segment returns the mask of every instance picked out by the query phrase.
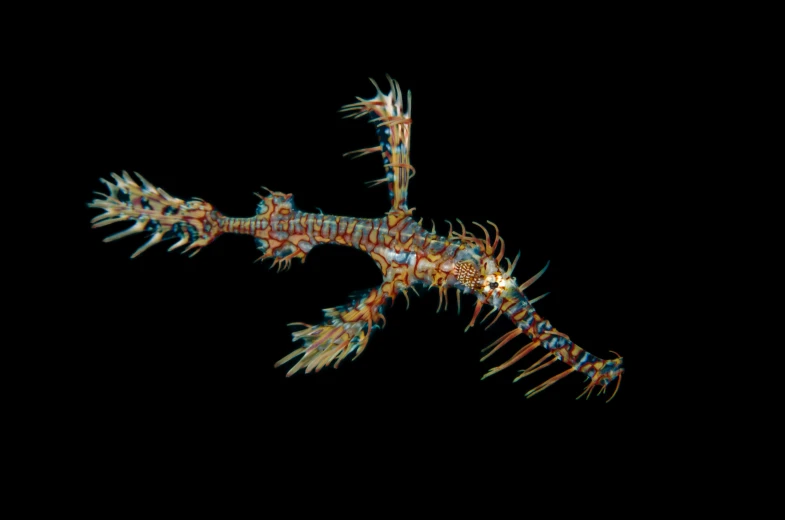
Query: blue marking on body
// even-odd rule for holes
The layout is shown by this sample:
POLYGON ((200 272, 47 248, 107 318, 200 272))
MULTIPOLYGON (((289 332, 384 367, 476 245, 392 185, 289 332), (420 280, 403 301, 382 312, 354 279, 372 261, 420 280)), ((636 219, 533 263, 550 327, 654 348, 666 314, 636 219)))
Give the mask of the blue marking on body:
POLYGON ((267 250, 269 246, 269 244, 266 240, 259 238, 255 238, 255 244, 258 250, 262 252, 262 253, 266 253, 267 250))
POLYGON ((549 330, 553 329, 549 322, 545 321, 540 321, 537 325, 536 329, 538 333, 539 334, 540 334, 545 330, 549 330))

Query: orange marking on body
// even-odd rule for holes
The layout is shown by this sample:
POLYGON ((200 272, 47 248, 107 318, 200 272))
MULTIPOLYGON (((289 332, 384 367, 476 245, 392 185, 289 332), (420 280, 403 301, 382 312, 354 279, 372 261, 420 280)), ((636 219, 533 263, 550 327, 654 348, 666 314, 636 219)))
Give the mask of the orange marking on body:
POLYGON ((290 212, 291 211, 287 208, 280 208, 279 211, 280 214, 283 215, 288 215, 290 212))
POLYGON ((347 234, 351 235, 353 232, 357 224, 357 222, 356 220, 352 220, 347 227, 346 231, 346 235, 347 234))
POLYGON ((371 231, 369 235, 369 239, 372 243, 377 244, 378 229, 374 227, 371 231))
POLYGON ((387 214, 388 228, 391 230, 399 223, 403 216, 398 211, 394 211, 387 214))
POLYGON ((291 242, 296 245, 301 241, 306 240, 304 241, 309 241, 310 237, 308 235, 304 234, 298 234, 294 235, 290 235, 288 239, 291 242))
POLYGON ((386 276, 388 265, 386 259, 376 252, 374 251, 370 251, 370 255, 373 259, 377 261, 382 271, 383 276, 386 276))
POLYGON ((392 241, 392 237, 388 234, 385 234, 383 237, 384 244, 387 246, 389 246, 390 245, 392 241))

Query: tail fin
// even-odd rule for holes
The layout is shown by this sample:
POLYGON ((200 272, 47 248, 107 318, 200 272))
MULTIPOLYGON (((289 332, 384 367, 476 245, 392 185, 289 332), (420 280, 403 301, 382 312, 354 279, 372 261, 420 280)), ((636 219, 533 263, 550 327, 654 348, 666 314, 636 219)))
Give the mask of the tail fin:
POLYGON ((204 246, 210 243, 221 234, 218 224, 221 215, 207 202, 197 199, 186 202, 170 195, 160 188, 156 188, 140 175, 134 171, 142 185, 137 184, 127 172, 123 171, 121 176, 111 173, 114 183, 104 179, 100 179, 108 188, 109 194, 93 192, 103 198, 88 203, 88 207, 100 209, 105 212, 92 219, 93 228, 98 228, 118 222, 133 221, 134 225, 127 229, 104 239, 106 243, 144 231, 150 231, 150 239, 133 253, 132 259, 154 245, 166 239, 180 238, 168 251, 189 244, 183 253, 193 249, 192 257, 204 246))

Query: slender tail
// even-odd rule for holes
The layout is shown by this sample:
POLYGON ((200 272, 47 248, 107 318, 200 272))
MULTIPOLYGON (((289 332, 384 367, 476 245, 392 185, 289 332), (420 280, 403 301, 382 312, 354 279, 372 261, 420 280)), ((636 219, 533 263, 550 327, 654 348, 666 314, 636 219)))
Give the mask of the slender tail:
POLYGON ((171 196, 162 189, 155 187, 140 175, 135 173, 142 185, 137 183, 127 172, 123 171, 121 176, 111 172, 112 182, 100 179, 108 188, 108 193, 93 192, 103 198, 97 198, 86 205, 91 208, 101 209, 105 212, 90 220, 95 229, 118 222, 129 221, 135 223, 125 230, 105 238, 103 242, 110 242, 127 236, 145 231, 149 232, 149 240, 132 254, 131 258, 136 257, 150 247, 165 240, 178 238, 177 242, 170 247, 169 251, 187 245, 183 253, 193 250, 190 256, 194 255, 204 246, 210 243, 222 233, 218 222, 224 217, 213 209, 212 205, 200 199, 187 201, 171 196))

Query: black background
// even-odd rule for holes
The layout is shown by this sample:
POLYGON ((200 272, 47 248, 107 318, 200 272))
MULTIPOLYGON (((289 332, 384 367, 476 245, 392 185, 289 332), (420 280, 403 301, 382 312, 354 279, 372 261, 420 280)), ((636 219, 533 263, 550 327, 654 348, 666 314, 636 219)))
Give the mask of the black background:
POLYGON ((673 495, 704 502, 695 484, 716 473, 727 486, 727 469, 754 458, 754 447, 770 450, 753 418, 778 416, 761 410, 760 345, 728 332, 774 331, 770 301, 738 293, 756 273, 765 277, 750 284, 766 290, 772 285, 761 265, 772 236, 764 224, 775 222, 769 151, 778 149, 771 131, 774 42, 764 14, 728 9, 552 5, 548 14, 528 5, 366 4, 361 11, 335 4, 254 4, 247 11, 213 4, 164 7, 117 3, 107 6, 31 6, 27 18, 8 11, 9 38, 4 50, 5 178, 5 236, 4 431, 22 435, 7 442, 13 483, 31 493, 24 506, 143 508, 167 498, 178 510, 218 498, 222 512, 248 496, 257 512, 298 511, 310 505, 342 514, 367 495, 376 502, 363 516, 403 507, 406 513, 444 513, 452 503, 468 514, 476 500, 486 516, 507 509, 536 516, 541 505, 563 515, 565 505, 602 513, 671 507, 673 495), (550 260, 551 267, 527 294, 550 293, 536 309, 586 350, 602 357, 623 354, 626 370, 617 396, 575 401, 584 383, 574 374, 530 400, 523 394, 562 369, 556 365, 516 384, 511 380, 539 354, 482 382, 480 376, 521 347, 521 338, 480 364, 481 349, 512 328, 504 320, 465 332, 472 304, 436 314, 437 294, 398 300, 362 355, 334 370, 288 378, 273 363, 294 349, 287 322, 321 320, 321 309, 345 302, 351 291, 377 285, 381 276, 369 257, 347 248, 322 246, 285 274, 267 270, 249 237, 224 236, 190 260, 159 245, 131 261, 144 236, 102 243, 124 225, 91 230, 88 203, 110 172, 137 171, 176 197, 204 197, 228 216, 252 216, 260 186, 291 193, 300 209, 372 218, 389 207, 385 188, 364 186, 384 173, 378 156, 348 161, 341 154, 377 143, 368 122, 341 119, 340 105, 374 94, 368 76, 385 86, 387 72, 413 93, 412 180, 409 199, 417 217, 445 233, 445 219, 492 221, 500 226, 510 257, 522 252, 515 276, 524 281, 550 260), (729 405, 743 402, 740 418, 729 405))
POLYGON ((58 92, 55 131, 67 143, 56 156, 68 171, 68 256, 58 263, 67 284, 50 305, 63 317, 64 348, 53 355, 59 393, 52 399, 73 425, 94 424, 92 441, 99 443, 128 439, 245 446, 264 437, 263 451, 300 440, 317 451, 368 440, 382 433, 427 444, 439 442, 447 432, 478 441, 518 442, 531 437, 593 431, 604 443, 646 423, 658 381, 645 367, 668 355, 670 346, 653 341, 654 331, 663 326, 653 297, 665 288, 655 275, 663 259, 660 187, 680 178, 673 155, 684 144, 669 129, 677 90, 688 83, 686 65, 667 63, 654 41, 621 47, 615 39, 511 41, 493 47, 413 51, 412 60, 394 55, 358 56, 353 45, 299 51, 287 42, 246 33, 133 34, 128 27, 123 37, 95 34, 67 52, 53 74, 68 87, 58 92), (550 291, 537 310, 582 347, 603 358, 624 355, 626 371, 616 399, 574 400, 583 388, 582 378, 574 374, 530 400, 524 392, 565 368, 554 366, 514 385, 511 380, 539 354, 480 383, 481 374, 510 357, 523 343, 517 340, 482 364, 480 350, 512 327, 504 320, 465 332, 473 302, 464 297, 460 317, 451 299, 449 312, 436 313, 437 293, 397 300, 363 354, 337 369, 290 377, 272 365, 294 348, 287 322, 319 322, 322 309, 343 303, 352 291, 377 285, 382 277, 369 257, 347 248, 322 246, 284 274, 266 269, 249 237, 224 236, 191 259, 158 245, 132 261, 129 257, 145 240, 141 235, 105 245, 101 240, 124 225, 92 230, 88 221, 98 213, 85 207, 109 172, 135 171, 176 197, 202 197, 228 216, 252 216, 261 186, 292 194, 302 210, 366 217, 380 216, 389 206, 386 187, 365 187, 384 173, 377 155, 348 161, 342 153, 377 144, 367 121, 341 119, 340 106, 374 94, 371 76, 385 89, 387 72, 413 93, 412 161, 418 172, 410 185, 409 204, 429 227, 432 218, 441 234, 448 230, 444 220, 495 221, 507 243, 507 256, 523 253, 515 273, 520 282, 552 262, 546 274, 528 292, 531 297, 550 291))

